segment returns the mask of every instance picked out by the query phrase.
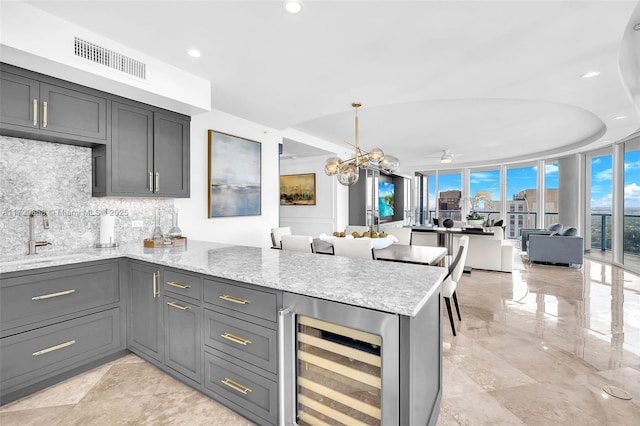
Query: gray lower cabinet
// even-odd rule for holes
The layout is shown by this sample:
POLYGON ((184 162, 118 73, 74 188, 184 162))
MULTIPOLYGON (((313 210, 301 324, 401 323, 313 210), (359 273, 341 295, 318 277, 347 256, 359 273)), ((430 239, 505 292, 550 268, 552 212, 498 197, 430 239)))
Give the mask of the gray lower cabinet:
POLYGON ((88 146, 107 143, 110 135, 108 126, 109 116, 107 109, 109 101, 106 96, 100 96, 98 91, 8 65, 2 64, 0 76, 1 89, 0 106, 0 129, 3 134, 88 146))
POLYGON ((124 313, 120 289, 119 260, 93 262, 3 274, 0 280, 0 404, 6 403, 63 379, 69 374, 87 369, 97 362, 124 350, 125 344, 123 321, 124 313))
POLYGON ((163 360, 162 308, 160 294, 161 267, 137 262, 129 262, 129 304, 127 345, 132 351, 160 362, 163 360))
POLYGON ((201 311, 199 306, 190 301, 180 299, 171 294, 166 294, 164 298, 164 349, 166 365, 197 383, 201 383, 201 311))

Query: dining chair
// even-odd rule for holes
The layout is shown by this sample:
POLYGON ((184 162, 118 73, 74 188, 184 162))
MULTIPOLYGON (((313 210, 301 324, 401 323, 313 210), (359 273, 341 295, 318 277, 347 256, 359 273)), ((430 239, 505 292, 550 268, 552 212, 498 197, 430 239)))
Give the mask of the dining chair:
POLYGON ((356 239, 336 238, 333 243, 334 255, 339 256, 344 256, 353 258, 368 259, 375 259, 375 256, 371 240, 369 239, 356 239))
POLYGON ((450 299, 453 298, 458 318, 461 322, 461 316, 456 291, 457 285, 462 275, 466 258, 469 239, 468 235, 460 238, 458 252, 455 258, 448 268, 448 272, 443 281, 442 288, 442 295, 445 301, 452 330, 454 336, 456 336, 455 326, 452 311, 450 299))
POLYGON ((412 237, 412 228, 397 227, 395 228, 390 228, 384 231, 389 235, 393 235, 398 241, 394 244, 405 245, 410 245, 412 237))
POLYGON ((291 231, 290 227, 279 227, 277 228, 272 228, 271 231, 272 246, 275 248, 281 248, 281 239, 283 235, 291 235, 291 231))
POLYGON ((300 252, 313 253, 313 239, 311 236, 297 235, 282 235, 281 240, 281 246, 282 250, 296 251, 300 252))

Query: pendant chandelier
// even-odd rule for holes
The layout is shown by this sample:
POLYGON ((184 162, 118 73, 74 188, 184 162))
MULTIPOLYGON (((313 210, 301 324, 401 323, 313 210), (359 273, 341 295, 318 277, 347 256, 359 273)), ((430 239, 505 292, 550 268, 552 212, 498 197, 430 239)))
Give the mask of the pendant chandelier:
POLYGON ((355 145, 348 143, 356 149, 353 157, 346 160, 342 160, 338 157, 332 157, 326 160, 324 169, 326 174, 330 176, 336 175, 339 183, 346 186, 351 186, 358 182, 359 176, 359 169, 373 168, 388 173, 395 171, 399 166, 399 160, 395 157, 386 154, 379 148, 375 148, 368 152, 361 149, 359 145, 358 117, 357 113, 361 103, 354 102, 351 106, 355 108, 355 145))

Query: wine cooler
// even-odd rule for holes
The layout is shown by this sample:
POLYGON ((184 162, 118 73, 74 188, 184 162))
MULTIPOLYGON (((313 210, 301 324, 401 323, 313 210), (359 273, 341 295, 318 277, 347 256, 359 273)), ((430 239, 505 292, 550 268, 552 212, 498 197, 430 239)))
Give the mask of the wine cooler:
POLYGON ((313 298, 285 293, 284 308, 280 313, 280 404, 279 413, 281 425, 368 425, 397 424, 399 405, 398 400, 399 386, 398 355, 398 319, 396 315, 313 298))

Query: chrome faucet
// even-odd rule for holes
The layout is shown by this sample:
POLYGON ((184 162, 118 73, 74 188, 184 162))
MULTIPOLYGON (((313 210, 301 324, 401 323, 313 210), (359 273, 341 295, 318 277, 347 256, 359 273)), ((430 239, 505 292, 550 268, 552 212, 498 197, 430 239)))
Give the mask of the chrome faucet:
POLYGON ((36 247, 46 246, 52 243, 45 241, 35 241, 34 223, 34 219, 36 215, 40 215, 43 220, 43 229, 49 229, 49 225, 48 218, 46 211, 42 210, 34 210, 29 215, 29 230, 28 251, 27 255, 32 255, 36 254, 36 247))

